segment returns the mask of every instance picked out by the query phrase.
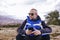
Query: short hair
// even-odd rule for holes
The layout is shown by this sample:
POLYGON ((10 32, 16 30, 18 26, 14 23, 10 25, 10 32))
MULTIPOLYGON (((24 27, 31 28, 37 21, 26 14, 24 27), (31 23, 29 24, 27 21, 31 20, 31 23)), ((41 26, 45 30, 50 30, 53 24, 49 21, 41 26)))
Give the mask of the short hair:
POLYGON ((38 11, 34 8, 30 9, 33 10, 38 11))

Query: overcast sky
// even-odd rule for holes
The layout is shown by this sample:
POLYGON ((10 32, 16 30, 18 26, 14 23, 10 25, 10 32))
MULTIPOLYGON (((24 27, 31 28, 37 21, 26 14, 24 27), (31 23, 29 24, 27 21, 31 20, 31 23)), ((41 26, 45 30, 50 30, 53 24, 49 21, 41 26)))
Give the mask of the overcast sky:
POLYGON ((30 9, 34 8, 38 10, 38 13, 42 19, 43 20, 45 20, 44 14, 45 16, 48 12, 52 11, 56 10, 54 9, 60 10, 60 0, 0 0, 0 15, 5 15, 5 16, 9 15, 13 16, 18 19, 26 19, 26 17, 28 14, 30 10, 30 9))

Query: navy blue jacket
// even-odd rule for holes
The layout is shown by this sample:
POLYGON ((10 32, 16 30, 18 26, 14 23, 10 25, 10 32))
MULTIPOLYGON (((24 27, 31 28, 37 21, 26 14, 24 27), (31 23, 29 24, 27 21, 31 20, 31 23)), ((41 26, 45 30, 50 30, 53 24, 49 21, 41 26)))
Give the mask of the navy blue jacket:
MULTIPOLYGON (((48 34, 52 32, 52 30, 47 24, 46 25, 44 21, 42 21, 41 24, 43 27, 43 28, 44 29, 40 30, 42 34, 43 35, 48 34)), ((21 35, 25 34, 25 30, 22 29, 24 28, 27 21, 27 18, 17 30, 18 34, 22 34, 21 35)), ((32 19, 33 21, 40 20, 42 19, 38 16, 37 15, 37 19, 33 20, 35 19, 32 19)))

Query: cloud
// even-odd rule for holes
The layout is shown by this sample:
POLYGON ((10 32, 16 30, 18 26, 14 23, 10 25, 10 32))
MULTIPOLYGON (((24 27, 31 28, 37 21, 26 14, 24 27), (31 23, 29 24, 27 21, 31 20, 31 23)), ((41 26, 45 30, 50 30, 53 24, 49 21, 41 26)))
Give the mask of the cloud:
MULTIPOLYGON (((7 15, 11 15, 21 19, 25 19, 28 14, 30 9, 32 8, 36 8, 38 11, 38 13, 44 21, 44 18, 45 20, 44 15, 45 15, 49 12, 55 10, 56 9, 60 9, 58 8, 60 4, 59 5, 60 0, 0 0, 0 11, 2 11, 4 15, 6 14, 7 15)), ((1 14, 1 13, 0 12, 0 14, 1 14)))
POLYGON ((55 9, 59 11, 60 13, 60 0, 55 7, 55 9))
POLYGON ((46 1, 47 0, 29 0, 24 3, 26 5, 31 5, 37 3, 42 3, 46 1))

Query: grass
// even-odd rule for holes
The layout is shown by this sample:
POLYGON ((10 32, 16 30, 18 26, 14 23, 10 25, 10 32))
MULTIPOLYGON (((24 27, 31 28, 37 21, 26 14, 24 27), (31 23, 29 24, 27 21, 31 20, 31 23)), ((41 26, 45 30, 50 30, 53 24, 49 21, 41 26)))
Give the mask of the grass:
POLYGON ((56 36, 60 35, 60 33, 55 33, 50 35, 53 37, 57 37, 56 36))
POLYGON ((18 27, 22 24, 18 24, 14 25, 6 25, 0 26, 1 27, 7 28, 12 27, 18 27))

